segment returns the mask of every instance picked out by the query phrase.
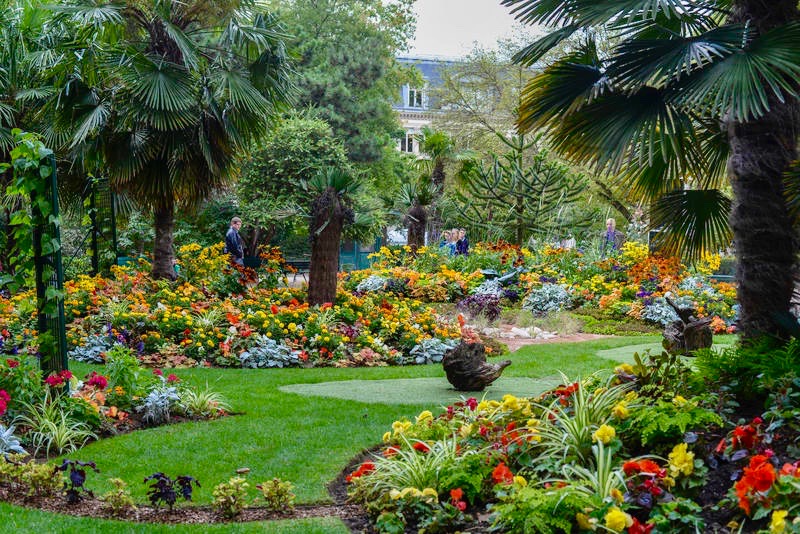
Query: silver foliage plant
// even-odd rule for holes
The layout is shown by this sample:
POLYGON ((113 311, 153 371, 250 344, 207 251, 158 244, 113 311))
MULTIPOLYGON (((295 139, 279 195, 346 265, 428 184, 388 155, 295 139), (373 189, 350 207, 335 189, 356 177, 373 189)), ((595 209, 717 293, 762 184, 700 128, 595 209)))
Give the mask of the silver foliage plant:
POLYGON ((551 312, 556 312, 568 308, 572 305, 572 299, 570 294, 566 288, 562 285, 558 284, 545 283, 540 288, 532 290, 527 297, 523 300, 522 308, 530 311, 535 315, 545 315, 551 312))
POLYGON ((297 353, 285 345, 265 336, 258 336, 256 345, 249 349, 241 353, 239 357, 242 367, 249 368, 291 367, 300 365, 301 361, 297 353))
POLYGON ((19 439, 14 435, 15 427, 12 425, 7 427, 0 422, 0 454, 16 453, 21 454, 28 454, 21 445, 19 439))

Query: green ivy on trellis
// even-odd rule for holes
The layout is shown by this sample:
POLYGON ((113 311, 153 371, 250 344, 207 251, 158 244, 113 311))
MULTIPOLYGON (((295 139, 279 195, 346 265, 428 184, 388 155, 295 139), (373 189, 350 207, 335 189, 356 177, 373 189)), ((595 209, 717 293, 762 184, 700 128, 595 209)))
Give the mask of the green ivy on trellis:
MULTIPOLYGON (((24 132, 16 128, 12 132, 16 145, 11 152, 11 163, 0 163, 0 172, 13 171, 12 182, 6 187, 6 198, 20 200, 14 204, 20 207, 10 215, 10 224, 15 245, 10 252, 10 272, 0 277, 0 287, 5 286, 13 292, 36 286, 36 264, 34 252, 34 230, 41 231, 41 256, 52 255, 60 249, 60 241, 51 231, 60 227, 60 218, 55 215, 49 188, 49 179, 54 170, 52 166, 52 150, 48 149, 36 134, 24 132)), ((55 313, 63 292, 53 287, 46 287, 44 301, 38 303, 40 312, 55 313)), ((42 279, 49 279, 53 272, 53 266, 45 264, 42 279)))

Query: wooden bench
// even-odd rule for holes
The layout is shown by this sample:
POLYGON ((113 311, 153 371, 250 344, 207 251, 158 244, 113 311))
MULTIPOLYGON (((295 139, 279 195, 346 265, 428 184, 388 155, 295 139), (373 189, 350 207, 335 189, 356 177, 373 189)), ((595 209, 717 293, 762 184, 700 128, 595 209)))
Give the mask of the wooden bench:
POLYGON ((292 281, 294 281, 298 275, 302 277, 304 281, 308 282, 307 276, 310 269, 310 259, 302 258, 296 258, 294 259, 288 259, 285 261, 286 265, 294 269, 294 272, 290 271, 287 271, 283 274, 287 276, 292 275, 292 281))

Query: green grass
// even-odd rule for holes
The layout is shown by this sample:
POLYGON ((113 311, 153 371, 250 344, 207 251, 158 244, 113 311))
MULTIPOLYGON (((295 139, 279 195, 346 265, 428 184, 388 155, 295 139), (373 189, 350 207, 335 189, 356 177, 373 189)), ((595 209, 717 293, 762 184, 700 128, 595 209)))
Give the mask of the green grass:
MULTIPOLYGON (((159 470, 171 476, 186 474, 197 477, 203 486, 195 492, 195 504, 209 504, 214 486, 229 479, 238 468, 250 467, 249 481, 254 484, 277 476, 294 484, 298 503, 331 502, 325 487, 356 453, 377 443, 393 421, 403 417, 411 419, 426 407, 434 410, 445 402, 421 403, 421 390, 401 392, 407 382, 397 381, 391 394, 375 390, 361 401, 323 395, 323 390, 338 381, 342 392, 365 383, 345 381, 387 381, 395 379, 424 379, 419 387, 442 391, 446 382, 441 365, 343 369, 335 368, 251 370, 197 368, 175 371, 184 381, 203 387, 207 384, 226 395, 234 410, 243 414, 206 422, 177 424, 140 431, 95 442, 67 457, 97 463, 100 474, 90 473, 87 486, 99 495, 110 489, 107 478, 117 477, 127 481, 136 501, 145 502, 144 478, 159 470), (281 389, 304 391, 300 394, 281 389)), ((582 343, 529 345, 510 355, 513 364, 506 369, 500 383, 507 378, 516 395, 533 394, 542 387, 550 386, 560 370, 572 377, 588 374, 600 368, 613 368, 615 362, 597 355, 598 351, 659 341, 657 337, 611 338, 582 343)), ((118 523, 64 517, 7 506, 2 509, 4 516, 13 518, 16 531, 52 531, 52 524, 68 530, 131 532, 160 532, 168 527, 139 525, 121 531, 118 523)), ((342 525, 337 519, 326 523, 321 520, 308 523, 288 522, 285 530, 268 530, 277 532, 334 532, 332 525, 342 525)), ((98 367, 73 363, 72 369, 79 377, 98 367)), ((237 525, 235 532, 264 531, 264 526, 237 525)), ((503 396, 502 388, 490 388, 491 397, 503 396)), ((456 401, 461 395, 449 390, 447 395, 456 401)), ((270 528, 284 528, 270 522, 270 528)))
POLYGON ((85 518, 54 514, 13 506, 0 502, 0 514, 3 518, 3 531, 22 534, 37 532, 52 534, 63 534, 79 532, 83 534, 124 534, 145 533, 149 534, 164 533, 224 533, 315 534, 346 534, 350 531, 336 518, 319 518, 289 521, 288 520, 245 523, 234 523, 207 525, 177 525, 132 523, 126 522, 85 518))

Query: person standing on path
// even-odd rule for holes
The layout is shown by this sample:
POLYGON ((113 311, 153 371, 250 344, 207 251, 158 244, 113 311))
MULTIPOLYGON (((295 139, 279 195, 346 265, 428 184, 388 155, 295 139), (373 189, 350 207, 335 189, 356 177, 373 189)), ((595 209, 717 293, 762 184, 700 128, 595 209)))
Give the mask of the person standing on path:
POLYGON ((230 226, 225 236, 225 250, 228 254, 232 262, 243 267, 244 250, 242 238, 239 234, 239 231, 242 225, 242 220, 238 217, 233 217, 230 222, 230 226))

